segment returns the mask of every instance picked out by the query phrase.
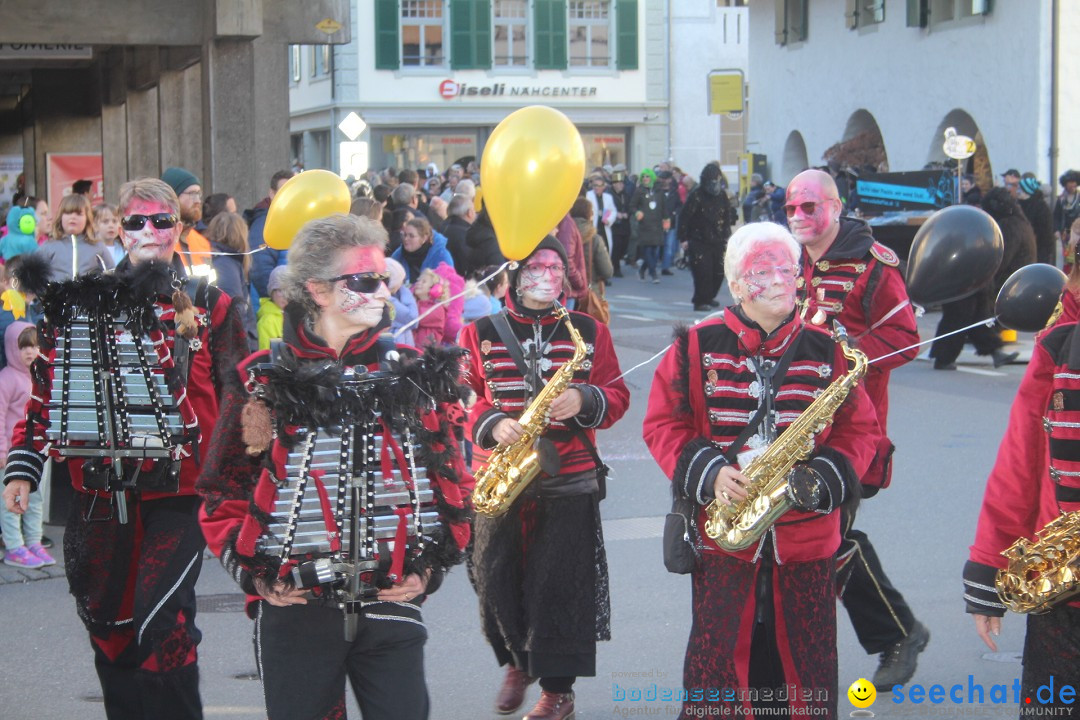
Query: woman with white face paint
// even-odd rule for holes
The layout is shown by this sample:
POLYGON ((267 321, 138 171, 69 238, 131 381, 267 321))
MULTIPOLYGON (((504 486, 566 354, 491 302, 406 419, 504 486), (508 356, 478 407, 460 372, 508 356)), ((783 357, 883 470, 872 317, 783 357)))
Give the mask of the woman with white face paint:
MULTIPOLYGON (((801 321, 795 304, 800 248, 787 229, 772 223, 751 223, 730 236, 725 255, 725 275, 736 302, 719 317, 682 330, 656 370, 644 423, 644 441, 680 496, 697 502, 697 528, 705 528, 705 507, 715 500, 728 505, 747 499, 750 480, 741 471, 783 433, 823 390, 848 372, 848 362, 829 332, 801 321)), ((787 477, 792 508, 746 550, 728 553, 702 533, 693 578, 693 622, 684 665, 683 687, 826 688, 826 697, 770 694, 775 700, 739 700, 744 710, 776 715, 818 714, 836 718, 837 678, 835 605, 835 553, 840 541, 840 505, 857 497, 859 480, 871 461, 880 434, 873 409, 863 388, 857 385, 826 428, 814 438, 814 452, 787 477)), ((730 712, 732 699, 699 695, 683 705, 683 718, 730 712)))
MULTIPOLYGON (((528 685, 540 679, 541 699, 526 718, 565 718, 574 712, 572 687, 578 676, 595 676, 596 641, 610 639, 608 582, 598 507, 606 471, 595 449, 595 430, 612 426, 626 411, 629 400, 607 326, 586 315, 571 311, 570 320, 588 346, 587 356, 568 389, 550 403, 549 425, 540 443, 561 459, 561 467, 540 474, 507 513, 497 518, 476 516, 473 557, 475 586, 480 600, 483 629, 499 663, 508 669, 495 701, 495 712, 511 715, 524 703, 528 685)), ((474 445, 473 470, 481 468, 498 445, 517 442, 524 431, 518 420, 535 396, 573 355, 575 347, 565 323, 556 315, 556 303, 565 288, 567 257, 561 242, 548 235, 510 276, 505 309, 463 328, 460 343, 470 354, 468 380, 477 397, 466 424, 474 445)))
POLYGON ((253 392, 241 423, 217 428, 209 454, 240 444, 262 459, 262 474, 229 473, 202 485, 209 498, 229 498, 204 520, 205 533, 229 572, 249 595, 249 613, 256 618, 256 649, 269 719, 344 717, 345 679, 349 677, 365 720, 425 720, 430 710, 422 663, 426 635, 420 605, 438 586, 447 568, 463 559, 469 531, 460 482, 468 476, 451 428, 450 409, 466 392, 458 387, 460 350, 430 350, 418 358, 383 333, 390 327, 386 230, 367 216, 336 215, 305 224, 290 249, 282 288, 290 301, 284 310, 283 341, 241 363, 253 392), (282 514, 279 501, 303 492, 303 511, 282 514), (351 497, 341 478, 369 478, 351 497), (361 572, 358 558, 374 558, 378 567, 361 572), (296 468, 313 461, 318 466, 302 479, 296 468))

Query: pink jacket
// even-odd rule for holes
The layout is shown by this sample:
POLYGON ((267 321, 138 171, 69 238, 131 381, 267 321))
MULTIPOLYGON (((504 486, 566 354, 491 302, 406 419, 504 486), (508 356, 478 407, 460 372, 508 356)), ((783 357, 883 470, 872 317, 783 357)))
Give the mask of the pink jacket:
POLYGON ((16 321, 7 326, 4 337, 7 364, 0 372, 0 418, 4 424, 0 431, 0 464, 6 464, 7 455, 11 445, 11 436, 16 424, 25 417, 26 406, 31 392, 31 381, 29 369, 22 364, 18 343, 18 336, 27 328, 34 327, 28 322, 16 321))
MULTIPOLYGON (((446 304, 445 322, 442 336, 438 340, 446 344, 455 344, 463 324, 463 316, 465 299, 462 294, 465 287, 465 280, 446 262, 440 264, 433 270, 439 275, 448 281, 450 288, 450 297, 460 296, 446 304)), ((423 347, 419 342, 416 347, 423 347)))

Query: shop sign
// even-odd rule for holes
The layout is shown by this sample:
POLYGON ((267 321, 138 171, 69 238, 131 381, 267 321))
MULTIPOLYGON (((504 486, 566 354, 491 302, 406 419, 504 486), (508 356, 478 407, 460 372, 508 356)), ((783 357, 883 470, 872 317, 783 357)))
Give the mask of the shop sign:
POLYGON ((92 58, 92 46, 75 44, 41 44, 14 43, 10 44, 0 44, 0 60, 24 59, 43 60, 88 60, 92 58))
POLYGON ((465 83, 459 83, 451 79, 445 79, 439 85, 438 90, 440 95, 444 100, 465 99, 471 99, 483 97, 504 97, 509 96, 532 97, 562 97, 573 98, 596 97, 598 88, 594 86, 538 86, 518 85, 498 82, 481 86, 465 83))
POLYGON ((46 153, 46 168, 49 205, 55 210, 59 205, 61 198, 72 193, 72 186, 76 181, 83 179, 91 181, 91 204, 95 205, 104 201, 102 154, 98 153, 46 153))

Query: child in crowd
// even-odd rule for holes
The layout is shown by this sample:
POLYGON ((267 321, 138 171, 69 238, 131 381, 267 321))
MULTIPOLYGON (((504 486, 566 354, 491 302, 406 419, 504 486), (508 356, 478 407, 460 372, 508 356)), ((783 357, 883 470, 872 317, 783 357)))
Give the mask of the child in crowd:
POLYGON ((267 284, 268 297, 260 298, 257 319, 258 347, 260 350, 269 349, 272 340, 281 338, 283 333, 283 310, 288 303, 282 285, 283 276, 286 270, 286 265, 279 265, 270 273, 267 284))
POLYGON ((394 310, 394 314, 391 329, 399 345, 415 346, 415 340, 412 328, 399 333, 403 326, 415 320, 419 315, 416 299, 409 287, 405 284, 406 274, 404 267, 397 261, 386 257, 386 266, 389 276, 388 289, 391 295, 390 299, 394 310))
POLYGON ((111 204, 103 203, 93 208, 93 228, 95 237, 108 249, 112 256, 115 266, 125 257, 126 253, 119 238, 120 220, 116 206, 111 204))
POLYGON ((418 311, 421 319, 414 329, 415 347, 422 348, 430 344, 438 346, 442 344, 447 323, 447 305, 445 301, 450 294, 450 283, 430 267, 423 270, 412 287, 412 292, 416 299, 418 311))
POLYGON ((10 209, 7 215, 7 233, 0 242, 0 253, 5 263, 17 256, 27 252, 34 252, 38 247, 36 234, 37 228, 37 218, 33 207, 14 205, 10 209))
POLYGON ((82 195, 67 195, 61 202, 52 225, 50 240, 43 244, 37 252, 49 261, 52 270, 51 279, 56 283, 88 273, 113 268, 115 264, 111 252, 97 241, 93 231, 94 215, 89 199, 82 195))
MULTIPOLYGON (((35 304, 36 294, 22 285, 17 277, 24 265, 30 266, 28 270, 43 282, 49 271, 47 263, 35 253, 29 253, 12 258, 0 268, 0 338, 4 335, 6 328, 16 321, 22 320, 35 325, 39 319, 39 309, 35 304)), ((7 364, 7 355, 4 343, 0 343, 0 369, 7 364)))
POLYGON ((503 306, 501 300, 505 295, 509 284, 507 271, 502 270, 489 279, 484 280, 497 270, 498 266, 488 266, 474 271, 466 282, 465 304, 463 314, 463 321, 466 325, 478 319, 501 311, 503 306))
MULTIPOLYGON (((2 423, 0 430, 0 466, 5 465, 15 424, 25 416, 25 408, 31 392, 30 366, 38 354, 38 337, 35 327, 27 322, 17 321, 10 324, 4 332, 4 344, 9 362, 0 372, 0 419, 2 423)), ((41 492, 30 493, 29 510, 21 515, 10 512, 0 503, 0 519, 6 550, 3 562, 10 566, 25 568, 39 568, 57 563, 42 545, 43 500, 41 492)))

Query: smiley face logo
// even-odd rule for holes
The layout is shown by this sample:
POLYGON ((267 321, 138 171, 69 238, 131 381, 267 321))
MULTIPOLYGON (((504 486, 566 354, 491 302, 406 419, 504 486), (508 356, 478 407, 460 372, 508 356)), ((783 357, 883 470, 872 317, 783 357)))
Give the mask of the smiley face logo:
POLYGON ((871 682, 861 677, 849 687, 847 695, 852 705, 858 708, 868 708, 876 701, 876 688, 871 682))

